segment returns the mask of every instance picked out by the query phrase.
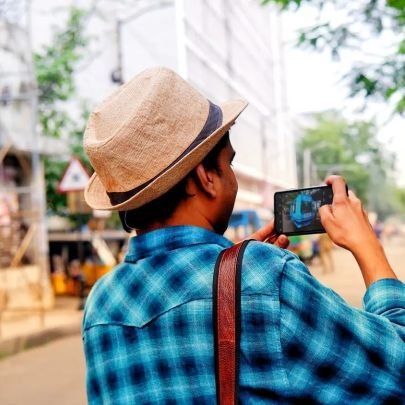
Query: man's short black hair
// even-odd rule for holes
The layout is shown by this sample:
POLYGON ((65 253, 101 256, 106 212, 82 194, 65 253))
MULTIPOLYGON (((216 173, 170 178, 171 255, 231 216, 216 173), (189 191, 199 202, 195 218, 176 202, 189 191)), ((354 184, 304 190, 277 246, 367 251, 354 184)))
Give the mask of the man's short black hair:
MULTIPOLYGON (((126 232, 130 232, 135 229, 138 230, 143 230, 153 223, 156 222, 162 223, 171 216, 180 202, 188 198, 193 197, 185 191, 188 177, 194 173, 194 170, 190 173, 166 193, 154 200, 137 209, 119 212, 119 216, 123 227, 126 232)), ((215 170, 219 171, 219 155, 229 142, 229 130, 202 161, 203 166, 207 169, 215 170)))

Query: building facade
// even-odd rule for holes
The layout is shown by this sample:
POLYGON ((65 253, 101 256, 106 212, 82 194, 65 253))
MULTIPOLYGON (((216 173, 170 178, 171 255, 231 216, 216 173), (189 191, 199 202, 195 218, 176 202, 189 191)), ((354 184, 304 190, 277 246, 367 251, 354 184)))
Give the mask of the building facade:
POLYGON ((89 2, 82 0, 73 1, 67 0, 59 1, 57 9, 50 0, 34 0, 32 7, 32 24, 36 28, 33 35, 34 46, 38 48, 52 36, 52 24, 60 26, 66 17, 68 8, 73 5, 88 10, 87 34, 90 39, 89 47, 78 67, 77 82, 80 96, 94 104, 106 97, 114 88, 145 68, 157 65, 164 65, 172 68, 194 85, 212 101, 217 103, 232 98, 243 98, 249 101, 249 107, 238 120, 238 124, 231 130, 233 143, 237 153, 234 166, 240 186, 235 209, 255 209, 266 219, 271 217, 274 191, 296 186, 297 180, 294 141, 286 106, 283 61, 281 17, 276 8, 260 6, 260 1, 202 0, 170 0, 102 1, 94 2, 93 8, 88 9, 89 2))

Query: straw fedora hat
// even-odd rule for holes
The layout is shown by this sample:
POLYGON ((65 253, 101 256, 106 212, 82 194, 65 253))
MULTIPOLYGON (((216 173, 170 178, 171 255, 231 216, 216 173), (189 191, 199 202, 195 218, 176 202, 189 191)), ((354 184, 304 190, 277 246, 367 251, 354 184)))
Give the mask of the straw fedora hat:
POLYGON ((138 208, 162 195, 174 186, 196 167, 229 129, 248 104, 242 100, 229 101, 218 106, 212 103, 194 89, 191 85, 170 69, 162 67, 158 67, 145 70, 117 90, 92 112, 88 121, 84 136, 84 148, 95 171, 85 189, 85 199, 89 206, 95 209, 122 211, 138 208))

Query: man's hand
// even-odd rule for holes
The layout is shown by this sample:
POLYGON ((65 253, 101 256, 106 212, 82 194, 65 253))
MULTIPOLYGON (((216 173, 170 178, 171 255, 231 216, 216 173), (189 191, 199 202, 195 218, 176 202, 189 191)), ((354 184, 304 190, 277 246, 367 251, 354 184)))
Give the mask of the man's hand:
POLYGON ((286 235, 279 235, 275 234, 274 223, 274 219, 267 224, 249 236, 247 239, 251 239, 264 242, 273 244, 281 248, 287 248, 289 244, 289 241, 286 235))
POLYGON ((366 286, 380 279, 387 278, 396 278, 395 274, 391 268, 385 255, 384 251, 375 234, 360 200, 359 200, 350 189, 347 196, 346 191, 346 184, 342 177, 333 175, 326 178, 326 183, 332 186, 334 196, 332 204, 320 207, 319 211, 321 222, 332 241, 338 245, 345 248, 351 252, 358 263, 362 273, 366 286))
POLYGON ((378 242, 372 227, 368 219, 367 213, 364 210, 361 202, 350 189, 347 195, 345 181, 341 176, 333 175, 326 179, 326 184, 331 185, 333 190, 333 201, 331 205, 325 205, 319 208, 319 212, 322 224, 330 237, 336 244, 349 250, 354 254, 365 249, 370 245, 376 245, 378 242))

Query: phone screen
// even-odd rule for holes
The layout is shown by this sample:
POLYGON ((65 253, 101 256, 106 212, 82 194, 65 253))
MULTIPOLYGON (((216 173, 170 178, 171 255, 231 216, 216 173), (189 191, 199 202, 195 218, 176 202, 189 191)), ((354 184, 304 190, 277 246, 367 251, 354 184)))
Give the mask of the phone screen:
POLYGON ((321 223, 318 210, 323 205, 332 203, 333 196, 332 186, 321 186, 316 187, 276 192, 274 196, 274 212, 276 233, 290 235, 322 233, 325 231, 321 223))

